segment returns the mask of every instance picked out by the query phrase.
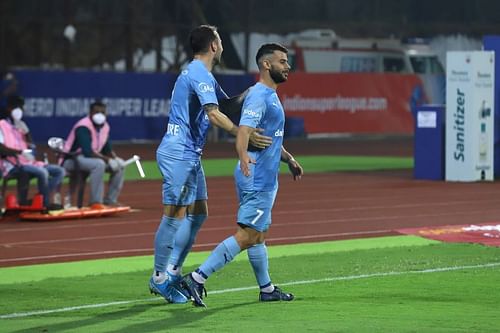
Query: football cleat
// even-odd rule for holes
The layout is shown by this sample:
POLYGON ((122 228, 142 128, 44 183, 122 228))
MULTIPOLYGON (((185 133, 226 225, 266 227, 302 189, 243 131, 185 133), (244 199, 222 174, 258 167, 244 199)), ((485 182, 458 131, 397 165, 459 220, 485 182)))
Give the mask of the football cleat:
POLYGON ((284 293, 279 287, 275 286, 273 292, 269 293, 266 293, 261 291, 259 295, 259 301, 263 302, 280 301, 291 301, 294 299, 294 295, 290 293, 284 293))
POLYGON ((186 274, 182 279, 180 283, 181 288, 185 289, 190 295, 194 305, 200 307, 207 307, 203 301, 203 294, 207 296, 206 290, 203 284, 198 283, 192 278, 191 274, 186 274))
POLYGON ((182 304, 188 302, 188 297, 175 287, 175 283, 179 281, 174 281, 173 277, 169 275, 169 277, 162 283, 156 283, 152 276, 149 282, 149 289, 152 294, 158 295, 163 297, 166 301, 170 303, 182 304))

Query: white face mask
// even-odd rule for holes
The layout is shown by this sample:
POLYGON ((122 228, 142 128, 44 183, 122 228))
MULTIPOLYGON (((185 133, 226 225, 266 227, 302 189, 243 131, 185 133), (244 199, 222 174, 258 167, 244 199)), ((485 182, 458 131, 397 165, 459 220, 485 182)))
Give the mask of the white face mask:
POLYGON ((106 121, 106 115, 105 115, 102 113, 97 113, 92 116, 92 121, 97 125, 103 125, 106 121))
POLYGON ((22 119, 23 113, 22 109, 20 108, 16 108, 11 111, 11 116, 13 120, 18 121, 22 119))

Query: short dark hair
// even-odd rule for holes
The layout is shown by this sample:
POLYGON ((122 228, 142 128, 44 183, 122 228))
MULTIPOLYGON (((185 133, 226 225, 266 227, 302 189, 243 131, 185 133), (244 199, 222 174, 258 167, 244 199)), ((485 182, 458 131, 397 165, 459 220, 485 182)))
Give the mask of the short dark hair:
POLYGON ((6 105, 8 109, 13 109, 19 107, 23 107, 24 105, 24 98, 18 95, 9 95, 7 98, 6 105))
POLYGON ((256 57, 256 62, 258 67, 260 67, 259 62, 262 57, 266 55, 271 54, 275 51, 279 51, 283 52, 287 54, 288 53, 288 49, 282 45, 277 43, 268 43, 262 45, 257 52, 256 57))
POLYGON ((190 44, 192 51, 194 55, 207 52, 210 45, 217 38, 215 33, 218 29, 214 26, 210 25, 201 25, 191 31, 189 41, 190 39, 190 44))
POLYGON ((94 108, 95 107, 104 107, 105 109, 106 105, 102 102, 100 101, 97 101, 93 102, 90 106, 90 110, 91 112, 94 108))

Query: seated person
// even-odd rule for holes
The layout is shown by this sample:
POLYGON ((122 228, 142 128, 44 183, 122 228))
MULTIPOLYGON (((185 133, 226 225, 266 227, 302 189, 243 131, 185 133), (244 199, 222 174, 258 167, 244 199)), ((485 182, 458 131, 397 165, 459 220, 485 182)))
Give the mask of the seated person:
MULTIPOLYGON (((93 102, 90 107, 89 115, 79 120, 73 127, 65 143, 63 151, 68 152, 77 153, 76 157, 80 170, 84 171, 89 173, 90 183, 90 206, 96 208, 102 208, 103 205, 120 205, 117 200, 123 186, 124 176, 124 167, 123 160, 116 155, 112 148, 111 142, 109 138, 110 127, 106 120, 106 106, 100 102, 93 102), (110 173, 109 184, 107 193, 103 200, 104 186, 104 174, 106 171, 110 173)), ((67 158, 63 161, 63 166, 66 170, 71 171, 75 170, 74 160, 67 158)))
MULTIPOLYGON (((46 208, 51 209, 61 209, 60 202, 54 204, 50 204, 50 199, 54 193, 60 189, 60 185, 65 175, 65 170, 58 165, 48 164, 40 161, 36 161, 28 146, 26 135, 27 132, 19 129, 15 124, 21 120, 23 112, 24 101, 22 97, 15 95, 8 97, 4 118, 0 120, 0 150, 4 156, 0 164, 0 170, 3 176, 20 176, 27 173, 28 178, 23 178, 22 181, 28 181, 29 177, 37 177, 39 193, 43 195, 43 203, 46 208)), ((27 183, 22 193, 19 193, 19 202, 26 205, 27 199, 27 183)))

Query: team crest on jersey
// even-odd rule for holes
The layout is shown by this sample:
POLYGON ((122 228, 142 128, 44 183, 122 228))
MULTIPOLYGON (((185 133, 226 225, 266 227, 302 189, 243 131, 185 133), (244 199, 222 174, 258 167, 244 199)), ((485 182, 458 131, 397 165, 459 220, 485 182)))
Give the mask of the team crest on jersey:
POLYGON ((202 83, 199 83, 198 88, 201 93, 212 92, 214 92, 214 87, 204 82, 200 82, 202 83))

